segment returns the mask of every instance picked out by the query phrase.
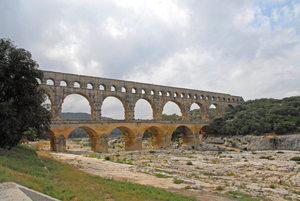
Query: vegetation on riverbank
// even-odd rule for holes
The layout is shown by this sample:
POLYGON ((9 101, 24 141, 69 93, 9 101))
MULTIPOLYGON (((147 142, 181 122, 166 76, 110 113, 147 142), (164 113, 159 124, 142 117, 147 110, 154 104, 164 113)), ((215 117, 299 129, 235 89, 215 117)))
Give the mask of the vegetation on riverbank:
POLYGON ((27 145, 22 145, 9 150, 0 149, 0 183, 5 182, 14 182, 32 189, 46 194, 61 200, 105 200, 111 198, 114 200, 197 200, 194 198, 172 193, 165 190, 147 186, 125 182, 121 182, 88 174, 78 170, 70 165, 64 164, 53 159, 50 154, 40 152, 38 157, 38 155, 33 148, 27 145))
POLYGON ((296 132, 300 131, 299 127, 300 125, 300 96, 285 98, 281 100, 275 99, 264 99, 250 100, 237 106, 234 110, 226 113, 224 117, 215 118, 210 124, 210 128, 215 134, 228 135, 248 135, 246 134, 262 135, 267 133, 284 134, 296 132))

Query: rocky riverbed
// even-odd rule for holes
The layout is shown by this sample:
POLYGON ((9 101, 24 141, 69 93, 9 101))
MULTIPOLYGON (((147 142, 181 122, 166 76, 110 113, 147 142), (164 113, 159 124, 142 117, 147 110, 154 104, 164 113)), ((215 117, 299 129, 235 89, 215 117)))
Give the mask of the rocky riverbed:
MULTIPOLYGON (((273 200, 300 200, 300 163, 289 159, 300 156, 300 151, 282 150, 245 151, 229 147, 223 144, 207 143, 203 139, 202 148, 209 147, 216 151, 205 151, 168 148, 164 149, 152 149, 150 148, 139 151, 126 151, 120 148, 109 149, 109 153, 95 153, 91 151, 89 147, 68 143, 70 149, 65 153, 58 153, 52 152, 53 156, 59 160, 73 165, 86 172, 119 180, 124 180, 167 189, 179 192, 181 191, 189 191, 191 195, 198 195, 199 201, 201 197, 209 195, 213 196, 212 192, 223 194, 230 192, 237 192, 251 195, 260 199, 273 200), (281 183, 277 183, 280 176, 281 183)), ((220 200, 220 198, 216 198, 210 197, 211 200, 220 200)), ((149 145, 149 141, 144 143, 149 145)))

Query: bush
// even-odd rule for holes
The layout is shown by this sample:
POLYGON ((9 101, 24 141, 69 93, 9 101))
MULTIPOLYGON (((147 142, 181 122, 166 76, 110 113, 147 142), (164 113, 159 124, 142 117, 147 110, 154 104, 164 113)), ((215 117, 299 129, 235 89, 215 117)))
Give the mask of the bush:
POLYGON ((228 172, 227 175, 227 176, 231 176, 236 175, 232 172, 228 172))
POLYGON ((274 184, 270 184, 269 187, 273 189, 277 188, 276 187, 274 184))
POLYGON ((105 160, 110 160, 110 156, 105 156, 105 160))
POLYGON ((150 150, 149 153, 154 154, 152 153, 156 153, 156 151, 152 150, 150 150))
POLYGON ((300 161, 300 157, 293 157, 289 159, 292 161, 300 161))
POLYGON ((184 181, 180 179, 176 178, 174 178, 173 183, 175 184, 179 184, 184 183, 184 181))
POLYGON ((219 191, 223 190, 223 187, 219 185, 219 186, 216 187, 216 190, 221 190, 219 191))
POLYGON ((185 164, 188 165, 192 165, 194 164, 190 161, 189 161, 185 164))

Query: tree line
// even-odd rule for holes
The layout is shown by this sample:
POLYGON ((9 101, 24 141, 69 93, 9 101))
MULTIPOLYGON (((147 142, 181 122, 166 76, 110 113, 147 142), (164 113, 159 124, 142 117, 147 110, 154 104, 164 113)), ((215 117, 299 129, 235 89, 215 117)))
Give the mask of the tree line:
POLYGON ((266 98, 247 101, 239 105, 231 111, 225 113, 225 117, 220 117, 213 119, 209 126, 210 130, 215 134, 224 135, 249 135, 247 134, 261 135, 269 133, 273 133, 281 135, 300 131, 299 127, 300 125, 300 96, 297 96, 280 99, 266 99, 266 98))

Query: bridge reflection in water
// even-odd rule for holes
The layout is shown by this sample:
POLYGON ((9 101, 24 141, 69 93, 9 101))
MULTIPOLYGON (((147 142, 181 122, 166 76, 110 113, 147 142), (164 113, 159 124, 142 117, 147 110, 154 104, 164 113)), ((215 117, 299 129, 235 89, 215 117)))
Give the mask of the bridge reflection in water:
POLYGON ((182 134, 183 146, 189 146, 197 148, 201 137, 206 131, 209 120, 208 110, 212 104, 216 107, 219 116, 224 116, 226 107, 233 108, 244 101, 242 97, 219 93, 198 90, 179 88, 126 81, 77 75, 46 71, 44 71, 44 80, 41 81, 41 87, 43 87, 51 103, 51 110, 52 116, 51 127, 48 132, 51 140, 51 150, 56 151, 66 151, 66 140, 71 131, 77 128, 82 128, 87 132, 91 140, 91 147, 93 151, 100 152, 107 152, 109 135, 113 129, 118 128, 123 134, 125 141, 125 150, 138 150, 142 149, 142 135, 148 128, 151 132, 153 137, 153 144, 155 148, 170 146, 171 136, 175 128, 182 134), (81 121, 62 121, 61 118, 62 105, 66 97, 71 94, 77 94, 81 95, 87 99, 91 108, 91 120, 81 121), (118 99, 123 103, 125 120, 101 120, 101 106, 106 97, 114 97, 118 99), (143 99, 149 102, 151 106, 153 114, 153 120, 135 120, 134 116, 135 104, 139 99, 143 99), (162 114, 164 106, 170 101, 176 103, 180 109, 182 116, 182 121, 162 121, 162 114), (190 120, 190 107, 195 103, 200 107, 202 115, 202 121, 196 122, 190 120))

